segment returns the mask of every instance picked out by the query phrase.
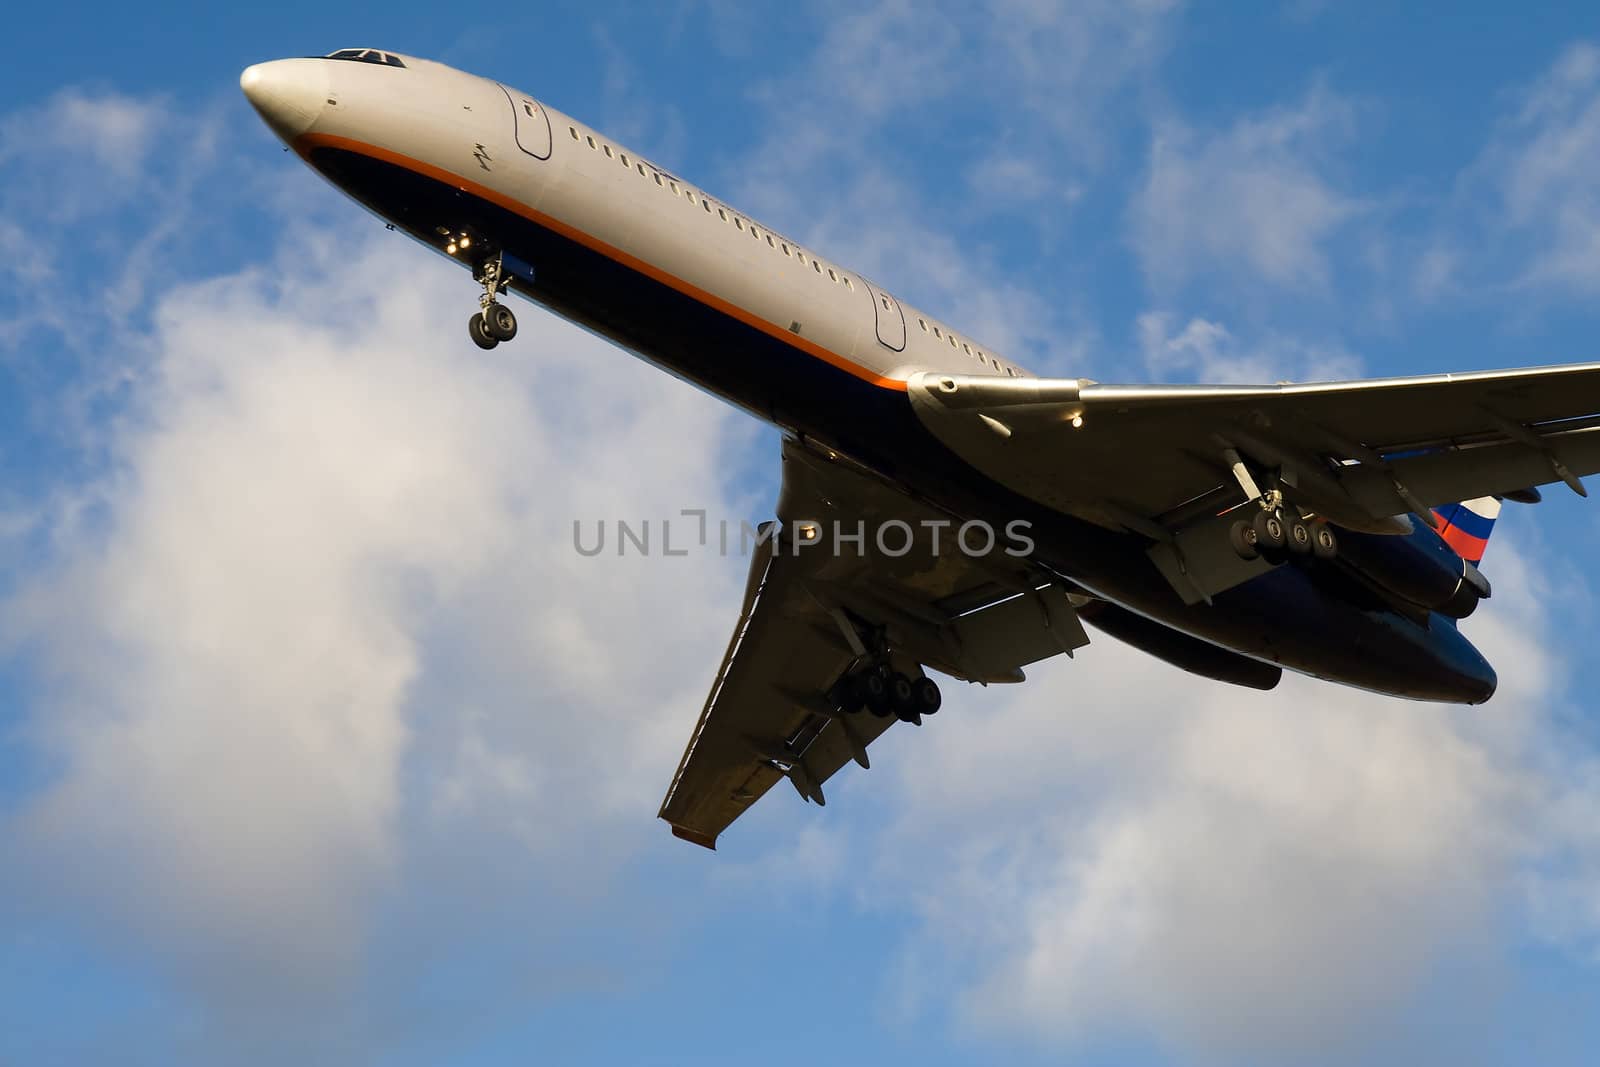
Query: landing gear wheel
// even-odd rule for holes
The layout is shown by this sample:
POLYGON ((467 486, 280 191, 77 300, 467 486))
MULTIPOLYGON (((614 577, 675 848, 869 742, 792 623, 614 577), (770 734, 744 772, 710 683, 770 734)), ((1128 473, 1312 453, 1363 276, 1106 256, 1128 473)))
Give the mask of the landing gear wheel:
POLYGON ((496 347, 499 342, 498 338, 489 333, 482 313, 474 313, 469 320, 468 327, 469 334, 476 345, 482 349, 488 350, 496 347))
POLYGON ((483 313, 484 329, 487 334, 498 341, 510 341, 516 336, 518 323, 513 311, 506 305, 496 302, 490 304, 483 313))
POLYGON ((1303 520, 1297 517, 1289 517, 1285 522, 1285 529, 1286 543, 1289 553, 1296 555, 1310 555, 1313 550, 1313 537, 1309 525, 1303 520))
POLYGON ((1253 560, 1258 558, 1260 554, 1258 547, 1259 537, 1252 524, 1243 520, 1237 520, 1230 526, 1229 537, 1233 549, 1240 558, 1246 560, 1253 560))
POLYGON ((1334 532, 1326 523, 1317 523, 1312 532, 1312 551, 1315 558, 1322 560, 1332 560, 1338 555, 1338 541, 1334 532))
POLYGON ((925 676, 917 679, 912 683, 913 692, 912 696, 914 708, 922 715, 931 715, 937 713, 942 706, 942 696, 938 685, 930 678, 925 676))
POLYGON ((858 691, 865 706, 874 716, 885 718, 893 713, 893 701, 888 672, 881 669, 873 668, 861 675, 858 682, 858 691))
POLYGON ((1286 533, 1282 519, 1274 513, 1262 510, 1256 514, 1251 521, 1251 527, 1256 536, 1258 550, 1264 555, 1278 552, 1284 548, 1286 541, 1286 533))
POLYGON ((920 723, 920 716, 914 702, 915 696, 913 682, 907 675, 896 671, 890 678, 891 703, 895 714, 903 721, 920 723))

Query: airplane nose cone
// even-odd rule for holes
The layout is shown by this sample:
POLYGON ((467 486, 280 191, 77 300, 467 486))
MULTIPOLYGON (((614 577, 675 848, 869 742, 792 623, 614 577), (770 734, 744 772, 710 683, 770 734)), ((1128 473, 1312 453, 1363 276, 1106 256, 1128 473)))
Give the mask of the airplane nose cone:
POLYGON ((287 59, 251 65, 241 73, 240 86, 248 100, 272 130, 286 142, 291 143, 314 124, 326 108, 328 92, 326 61, 311 59, 287 59))

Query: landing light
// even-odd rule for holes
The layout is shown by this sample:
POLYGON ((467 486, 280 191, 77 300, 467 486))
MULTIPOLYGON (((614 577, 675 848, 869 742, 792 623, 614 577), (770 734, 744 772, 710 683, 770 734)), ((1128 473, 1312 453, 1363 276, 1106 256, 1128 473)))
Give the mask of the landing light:
POLYGON ((457 244, 452 241, 447 246, 446 250, 448 254, 454 255, 457 251, 457 244))
POLYGON ((460 239, 459 244, 462 249, 467 248, 470 244, 470 237, 463 235, 460 239))
POLYGON ((1081 428, 1084 424, 1084 420, 1082 414, 1076 414, 1071 419, 1071 426, 1076 429, 1081 428))

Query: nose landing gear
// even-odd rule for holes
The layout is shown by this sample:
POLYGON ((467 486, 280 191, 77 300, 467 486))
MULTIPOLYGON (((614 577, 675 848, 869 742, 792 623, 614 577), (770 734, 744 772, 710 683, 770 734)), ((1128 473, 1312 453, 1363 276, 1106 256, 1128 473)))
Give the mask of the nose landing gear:
POLYGON ((500 342, 512 340, 517 334, 517 317, 507 305, 498 302, 498 296, 506 290, 508 280, 505 275, 501 256, 497 254, 486 259, 475 274, 475 278, 485 289, 479 300, 481 310, 469 319, 468 331, 471 338, 482 350, 494 349, 500 342))

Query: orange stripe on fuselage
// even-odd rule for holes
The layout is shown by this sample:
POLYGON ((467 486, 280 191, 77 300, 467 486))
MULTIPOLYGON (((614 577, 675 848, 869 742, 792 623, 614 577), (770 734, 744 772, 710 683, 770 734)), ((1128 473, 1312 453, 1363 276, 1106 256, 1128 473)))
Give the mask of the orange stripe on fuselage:
POLYGON ((311 151, 318 147, 342 149, 387 162, 482 198, 510 212, 556 232, 620 264, 624 265, 835 367, 878 387, 904 392, 908 387, 906 381, 884 376, 759 317, 660 268, 497 191, 456 174, 393 151, 342 136, 311 133, 298 138, 292 147, 309 164, 311 151))

